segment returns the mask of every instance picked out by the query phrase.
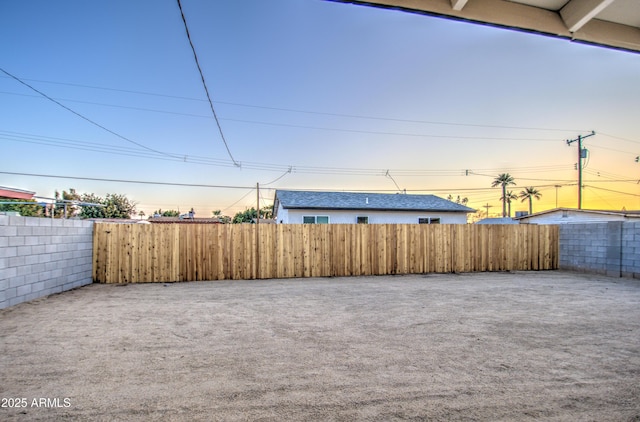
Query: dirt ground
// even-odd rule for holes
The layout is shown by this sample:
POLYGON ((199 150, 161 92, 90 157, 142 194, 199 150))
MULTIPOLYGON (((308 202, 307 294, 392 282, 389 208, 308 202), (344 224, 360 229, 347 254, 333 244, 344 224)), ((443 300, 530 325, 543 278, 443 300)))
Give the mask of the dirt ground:
POLYGON ((494 420, 640 421, 640 281, 551 271, 533 272, 207 282, 129 285, 92 285, 0 311, 0 420, 218 420, 222 421, 271 420, 389 421, 394 420, 494 420))

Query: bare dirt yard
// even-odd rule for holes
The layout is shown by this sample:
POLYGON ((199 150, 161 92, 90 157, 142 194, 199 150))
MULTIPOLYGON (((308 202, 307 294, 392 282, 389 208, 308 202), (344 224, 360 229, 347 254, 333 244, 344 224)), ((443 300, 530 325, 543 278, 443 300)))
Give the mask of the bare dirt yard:
POLYGON ((485 420, 640 421, 640 281, 551 271, 531 272, 207 282, 123 285, 92 285, 0 311, 0 420, 169 420, 272 421, 291 420, 372 421, 413 420, 485 420))

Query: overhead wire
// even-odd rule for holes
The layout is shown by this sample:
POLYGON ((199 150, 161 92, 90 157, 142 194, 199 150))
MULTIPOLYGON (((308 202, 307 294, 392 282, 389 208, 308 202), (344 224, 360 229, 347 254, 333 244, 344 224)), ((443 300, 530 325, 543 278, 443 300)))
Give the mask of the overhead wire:
MULTIPOLYGON (((65 98, 61 98, 51 97, 56 100, 61 101, 92 105, 139 111, 167 114, 182 116, 202 118, 211 119, 212 116, 172 111, 129 106, 114 104, 103 103, 92 101, 77 100, 65 98)), ((36 95, 25 94, 4 91, 0 91, 0 94, 36 98, 41 98, 36 95)))
POLYGON ((225 212, 246 198, 247 196, 255 191, 255 187, 253 188, 245 194, 239 199, 230 205, 226 207, 222 210, 220 211, 223 213, 225 212))
POLYGON ((229 148, 213 105, 205 79, 199 61, 195 48, 193 44, 184 13, 181 2, 180 0, 177 0, 180 12, 188 40, 191 47, 197 68, 201 78, 202 83, 204 87, 208 101, 219 131, 222 140, 229 156, 233 162, 237 167, 240 167, 240 163, 237 162, 233 156, 229 148))
POLYGON ((620 191, 609 189, 594 186, 586 185, 584 186, 589 188, 594 189, 606 191, 614 193, 622 194, 632 196, 640 197, 640 194, 636 194, 627 192, 620 191))
MULTIPOLYGON (((119 146, 112 146, 84 141, 38 135, 21 132, 6 131, 0 130, 0 139, 18 142, 39 144, 72 149, 146 158, 167 160, 195 164, 225 167, 233 167, 233 162, 223 159, 192 155, 183 155, 176 153, 165 155, 151 154, 145 151, 119 146)), ((465 174, 465 170, 429 169, 387 169, 305 166, 298 165, 252 162, 243 162, 243 168, 253 170, 287 172, 302 174, 318 174, 364 176, 386 176, 387 170, 397 176, 416 176, 421 177, 434 176, 446 177, 461 176, 465 174)), ((513 167, 510 171, 516 171, 530 173, 566 170, 566 166, 562 165, 513 167)), ((471 170, 469 174, 490 177, 495 177, 494 175, 486 174, 471 170)), ((487 168, 483 171, 491 172, 500 170, 487 168)))
MULTIPOLYGON (((405 119, 389 117, 373 116, 354 114, 307 110, 292 108, 259 105, 217 100, 214 104, 223 104, 242 107, 306 114, 322 115, 326 116, 372 120, 408 123, 454 126, 503 129, 543 131, 574 132, 583 131, 580 129, 552 128, 509 125, 494 125, 463 122, 453 122, 413 119, 405 119)), ((199 98, 188 97, 156 93, 134 90, 130 90, 81 84, 59 82, 24 78, 27 80, 36 82, 71 86, 101 90, 113 91, 126 93, 162 97, 201 102, 206 100, 199 98)))
POLYGON ((78 176, 66 176, 46 174, 40 174, 20 172, 14 172, 0 171, 0 174, 37 177, 54 178, 76 180, 83 180, 104 182, 125 183, 153 185, 175 186, 188 187, 209 188, 232 189, 253 189, 256 187, 248 186, 217 185, 207 184, 181 183, 175 182, 143 181, 139 180, 119 179, 102 178, 78 176))
POLYGON ((270 185, 280 180, 292 172, 292 167, 290 166, 288 170, 283 173, 282 175, 271 181, 267 183, 261 184, 260 185, 261 187, 270 185))
POLYGON ((121 139, 147 150, 160 154, 170 156, 169 154, 149 147, 141 143, 132 140, 102 125, 72 109, 63 104, 39 90, 23 81, 19 78, 8 72, 4 69, 0 68, 1 71, 18 82, 44 97, 45 98, 84 120, 108 132, 121 139))
MULTIPOLYGON (((366 130, 340 128, 321 126, 301 125, 284 123, 260 121, 248 119, 225 118, 216 116, 216 121, 219 126, 219 120, 242 123, 281 127, 350 133, 359 133, 371 135, 396 136, 420 138, 435 138, 440 139, 469 140, 504 141, 510 142, 515 141, 544 142, 556 142, 558 139, 534 138, 499 137, 491 136, 473 136, 409 133, 366 130)), ((206 118, 210 120, 211 116, 172 111, 120 105, 95 102, 91 101, 64 99, 59 98, 56 100, 71 102, 132 110, 200 118, 206 118)), ((30 95, 0 91, 0 94, 34 97, 30 95)), ((397 119, 382 119, 385 120, 399 120, 397 119)), ((239 164, 234 161, 234 164, 239 164)))
POLYGON ((400 136, 407 137, 432 138, 464 140, 478 140, 501 141, 507 141, 511 142, 516 141, 551 142, 557 142, 557 139, 533 138, 517 138, 513 137, 501 138, 490 136, 471 136, 449 135, 426 134, 412 133, 394 132, 376 131, 353 129, 334 128, 328 127, 269 122, 243 119, 229 118, 224 118, 222 120, 235 122, 284 127, 293 128, 307 129, 351 133, 357 133, 371 135, 400 136))
POLYGON ((598 133, 599 135, 603 135, 608 137, 616 139, 633 143, 638 144, 640 144, 640 141, 617 136, 605 133, 599 131, 598 133))
MULTIPOLYGON (((255 186, 232 185, 218 185, 210 184, 188 183, 171 182, 151 181, 124 179, 103 178, 80 176, 74 176, 18 172, 0 171, 0 174, 35 177, 96 181, 103 182, 126 183, 136 184, 159 185, 188 187, 207 188, 236 189, 255 189, 255 186)), ((418 188, 416 189, 406 189, 407 192, 463 192, 486 191, 496 190, 493 188, 418 188)), ((349 189, 345 191, 358 192, 397 192, 397 189, 349 189)), ((308 188, 307 191, 334 191, 336 189, 308 188)), ((283 190, 300 190, 293 188, 293 189, 284 187, 283 190)), ((276 188, 265 187, 266 190, 275 190, 276 188)))
MULTIPOLYGON (((170 186, 201 188, 231 189, 248 191, 239 199, 229 206, 225 207, 224 211, 234 206, 245 198, 255 190, 255 186, 202 184, 138 180, 88 177, 16 172, 0 171, 0 174, 35 177, 52 178, 75 180, 85 180, 102 182, 170 186)), ((415 193, 454 193, 466 196, 468 197, 470 206, 479 202, 496 201, 495 195, 490 196, 486 195, 476 196, 476 194, 484 192, 496 191, 496 188, 418 188, 414 189, 407 189, 404 191, 415 193)), ((344 191, 355 192, 397 192, 397 189, 347 189, 344 191)), ((585 187, 607 191, 614 193, 640 197, 640 195, 631 193, 585 185, 585 187)), ((314 188, 312 189, 304 189, 311 191, 335 191, 335 188, 314 188)), ((541 190, 550 189, 557 185, 543 185, 536 187, 541 190)), ((575 186, 577 183, 567 183, 559 186, 575 186)), ((277 188, 267 187, 263 190, 274 190, 277 188)), ((283 187, 282 190, 300 190, 283 187)))

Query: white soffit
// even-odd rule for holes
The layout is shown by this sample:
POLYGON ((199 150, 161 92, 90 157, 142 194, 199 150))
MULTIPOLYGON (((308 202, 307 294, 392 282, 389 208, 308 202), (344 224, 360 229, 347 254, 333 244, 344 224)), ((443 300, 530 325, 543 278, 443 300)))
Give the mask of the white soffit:
POLYGON ((396 9, 408 12, 425 14, 543 34, 575 41, 635 52, 640 52, 640 0, 329 0, 338 2, 396 9))

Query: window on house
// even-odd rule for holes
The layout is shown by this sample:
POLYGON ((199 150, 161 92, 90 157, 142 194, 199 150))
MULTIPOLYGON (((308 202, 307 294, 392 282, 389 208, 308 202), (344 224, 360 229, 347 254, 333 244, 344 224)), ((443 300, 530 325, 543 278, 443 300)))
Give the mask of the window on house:
POLYGON ((430 218, 424 217, 426 218, 418 218, 418 223, 421 224, 440 224, 440 218, 430 218))
POLYGON ((328 224, 329 222, 329 217, 327 216, 303 216, 303 224, 328 224))
POLYGON ((368 224, 368 216, 358 216, 357 219, 357 224, 368 224))

